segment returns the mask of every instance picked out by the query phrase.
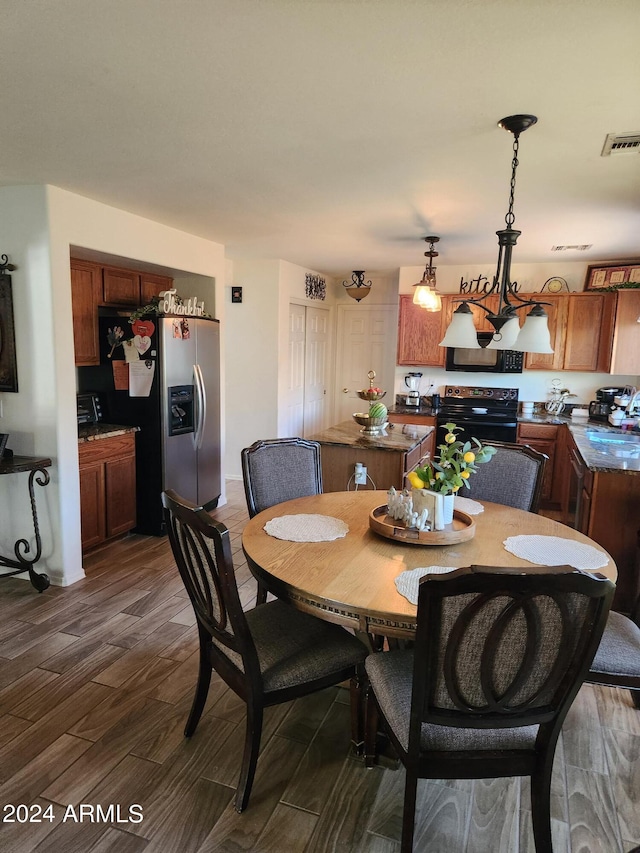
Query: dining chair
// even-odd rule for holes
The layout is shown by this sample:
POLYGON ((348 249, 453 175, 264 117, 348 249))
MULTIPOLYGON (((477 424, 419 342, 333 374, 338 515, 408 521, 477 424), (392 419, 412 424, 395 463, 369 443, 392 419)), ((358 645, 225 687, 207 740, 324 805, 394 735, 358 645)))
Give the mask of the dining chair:
POLYGON ((247 808, 259 753, 264 708, 292 700, 351 679, 351 714, 352 736, 356 742, 361 741, 360 726, 361 707, 360 692, 363 675, 363 663, 368 651, 365 645, 346 629, 301 612, 280 600, 262 604, 245 613, 242 609, 233 566, 229 531, 202 508, 189 503, 170 490, 162 493, 163 511, 172 552, 196 616, 199 638, 199 673, 194 699, 184 732, 187 738, 194 734, 204 708, 213 669, 246 704, 246 727, 244 749, 235 800, 236 812, 247 808))
POLYGON ((365 663, 369 683, 366 692, 365 763, 369 768, 375 761, 375 744, 379 715, 406 770, 401 852, 412 851, 418 779, 464 779, 530 775, 533 831, 536 853, 552 853, 550 814, 550 786, 554 753, 562 723, 587 673, 603 631, 615 588, 610 580, 566 566, 521 568, 471 566, 443 575, 425 575, 419 585, 415 649, 370 654, 365 663))
POLYGON ((542 493, 543 480, 548 456, 527 445, 505 442, 489 441, 484 443, 495 447, 499 450, 492 458, 488 464, 480 465, 469 481, 469 490, 464 490, 464 494, 475 500, 485 500, 536 513, 538 512, 542 493))
POLYGON ((640 594, 629 616, 612 610, 609 615, 600 645, 597 651, 586 680, 591 683, 629 689, 634 706, 640 710, 640 594))
MULTIPOLYGON (((322 480, 320 443, 296 437, 257 441, 241 451, 242 473, 249 516, 253 517, 261 511, 277 504, 293 499, 322 493, 322 480)), ((258 581, 257 604, 263 603, 266 599, 267 591, 258 581)))

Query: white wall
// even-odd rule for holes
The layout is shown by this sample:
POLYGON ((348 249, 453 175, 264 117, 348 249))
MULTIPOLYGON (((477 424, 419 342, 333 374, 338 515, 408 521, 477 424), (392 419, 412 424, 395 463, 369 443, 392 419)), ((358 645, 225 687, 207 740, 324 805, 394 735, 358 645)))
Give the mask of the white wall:
MULTIPOLYGON (((14 274, 14 308, 16 324, 19 394, 1 394, 4 414, 1 431, 11 433, 10 447, 20 453, 50 456, 53 460, 51 485, 37 496, 43 542, 43 557, 40 565, 55 583, 69 584, 83 576, 81 550, 77 431, 75 408, 75 381, 69 259, 69 246, 76 246, 173 270, 204 276, 213 283, 206 307, 220 319, 224 347, 224 250, 222 246, 53 187, 13 187, 0 189, 0 232, 6 242, 1 248, 19 268, 14 274)), ((0 506, 2 510, 0 545, 4 552, 15 539, 24 535, 25 513, 21 493, 23 483, 10 483, 17 477, 0 477, 0 506)))
POLYGON ((282 260, 236 260, 227 266, 227 284, 225 290, 227 309, 226 365, 227 439, 225 462, 226 476, 231 479, 241 479, 240 451, 257 440, 282 437, 286 428, 285 404, 287 383, 290 302, 331 307, 335 301, 333 280, 326 276, 327 296, 323 302, 308 299, 305 294, 306 273, 319 273, 282 260), (242 286, 244 299, 241 304, 231 304, 231 286, 242 286))
MULTIPOLYGON (((610 385, 640 384, 640 376, 613 376, 609 374, 585 373, 570 371, 525 371, 521 374, 448 373, 443 368, 419 366, 415 370, 422 372, 421 393, 427 394, 430 383, 435 386, 434 390, 442 392, 445 385, 452 384, 453 377, 458 383, 466 385, 486 385, 492 387, 519 387, 519 400, 547 401, 552 379, 558 379, 576 396, 568 399, 568 403, 587 403, 595 398, 595 389, 610 385)), ((583 291, 587 268, 587 262, 563 262, 550 264, 512 264, 512 277, 521 285, 523 293, 540 292, 546 280, 553 276, 560 276, 566 280, 571 291, 583 291)), ((483 275, 490 279, 496 270, 490 266, 451 265, 437 267, 437 286, 442 293, 459 293, 461 279, 469 281, 483 275)), ((413 285, 421 280, 425 267, 402 267, 399 272, 399 293, 411 293, 413 285)), ((406 366, 396 366, 394 394, 407 393, 403 376, 413 368, 406 366)))

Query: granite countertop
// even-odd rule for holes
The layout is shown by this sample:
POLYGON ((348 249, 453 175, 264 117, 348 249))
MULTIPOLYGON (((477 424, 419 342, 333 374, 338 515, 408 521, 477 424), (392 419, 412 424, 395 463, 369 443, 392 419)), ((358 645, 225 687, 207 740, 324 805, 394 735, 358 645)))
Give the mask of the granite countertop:
POLYGON ((389 413, 394 414, 404 414, 421 415, 427 417, 434 417, 436 414, 430 405, 410 406, 400 404, 396 404, 388 408, 389 413))
POLYGON ((434 430, 433 426, 390 424, 385 431, 375 435, 366 435, 361 432, 362 427, 353 421, 345 421, 309 437, 312 440, 317 441, 321 444, 368 448, 375 448, 383 450, 407 452, 416 446, 434 430))
POLYGON ((140 428, 136 426, 127 426, 100 423, 96 424, 78 425, 78 442, 83 443, 102 439, 139 431, 140 428))
POLYGON ((566 424, 570 429, 584 463, 590 471, 604 473, 640 473, 640 433, 636 430, 623 430, 603 422, 579 421, 571 418, 569 414, 552 415, 543 411, 529 416, 518 415, 518 423, 558 424, 566 424))

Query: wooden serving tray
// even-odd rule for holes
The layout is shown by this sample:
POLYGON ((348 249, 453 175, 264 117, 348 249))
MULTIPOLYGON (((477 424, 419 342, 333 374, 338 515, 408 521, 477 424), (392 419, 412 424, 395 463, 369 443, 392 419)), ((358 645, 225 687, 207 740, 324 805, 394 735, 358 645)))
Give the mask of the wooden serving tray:
POLYGON ((387 514, 388 505, 381 505, 370 511, 369 518, 369 525, 372 530, 385 537, 410 544, 425 545, 447 545, 465 541, 474 537, 476 526, 472 516, 458 509, 454 509, 453 521, 442 530, 434 531, 421 531, 415 528, 406 528, 403 523, 396 520, 387 514))

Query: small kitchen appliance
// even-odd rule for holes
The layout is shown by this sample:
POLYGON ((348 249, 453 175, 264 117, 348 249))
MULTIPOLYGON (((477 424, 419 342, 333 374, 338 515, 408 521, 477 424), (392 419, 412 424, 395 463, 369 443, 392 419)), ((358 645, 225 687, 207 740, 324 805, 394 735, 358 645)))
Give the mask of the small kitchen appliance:
POLYGON ((78 426, 85 425, 93 425, 99 423, 102 419, 102 409, 99 394, 92 392, 83 393, 77 394, 77 420, 78 426))
POLYGON ((622 394, 624 389, 620 387, 612 387, 610 386, 601 388, 596 391, 596 400, 589 402, 589 419, 593 421, 606 423, 614 405, 614 399, 622 394))
POLYGON ((419 372, 411 372, 404 376, 405 385, 410 389, 408 394, 406 396, 406 405, 418 407, 420 404, 420 399, 419 386, 423 374, 419 372))

